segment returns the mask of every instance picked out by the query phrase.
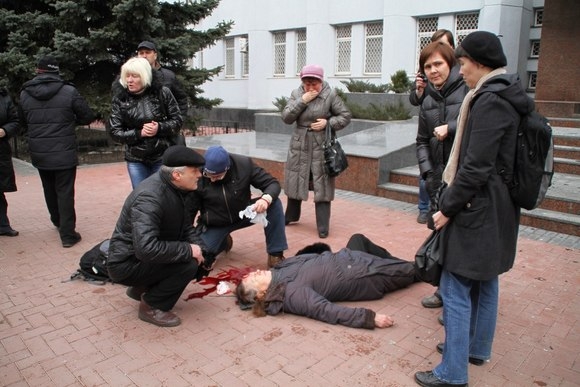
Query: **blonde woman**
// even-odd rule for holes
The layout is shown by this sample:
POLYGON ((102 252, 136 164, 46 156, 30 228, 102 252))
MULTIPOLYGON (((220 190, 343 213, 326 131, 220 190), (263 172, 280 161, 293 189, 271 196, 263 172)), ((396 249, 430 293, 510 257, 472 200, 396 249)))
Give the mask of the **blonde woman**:
POLYGON ((156 73, 152 71, 150 64, 145 58, 131 58, 122 66, 119 81, 113 84, 113 94, 111 114, 108 124, 108 129, 112 138, 116 141, 125 145, 125 159, 133 188, 160 169, 162 156, 165 150, 172 144, 171 140, 180 130, 183 122, 179 107, 169 88, 163 86, 156 73))

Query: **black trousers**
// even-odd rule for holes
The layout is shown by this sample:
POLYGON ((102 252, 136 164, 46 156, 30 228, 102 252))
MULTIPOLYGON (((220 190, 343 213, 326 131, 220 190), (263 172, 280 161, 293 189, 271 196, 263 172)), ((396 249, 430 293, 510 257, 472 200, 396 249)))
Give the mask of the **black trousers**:
POLYGON ((346 246, 348 249, 355 251, 360 251, 368 253, 382 258, 386 258, 405 261, 401 259, 393 256, 384 248, 374 243, 368 238, 361 234, 353 234, 350 238, 346 246))
POLYGON ((76 226, 75 195, 76 167, 63 170, 39 170, 39 174, 42 182, 45 200, 50 216, 52 223, 59 228, 60 237, 62 241, 72 240, 76 240, 75 230, 76 226))
MULTIPOLYGON (((329 233, 329 224, 331 212, 331 202, 315 202, 315 211, 316 217, 317 229, 319 233, 329 233)), ((301 215, 301 208, 302 200, 288 198, 286 207, 285 216, 286 223, 298 221, 301 215)))
POLYGON ((9 219, 7 215, 8 204, 4 192, 0 192, 0 232, 4 232, 9 230, 11 228, 10 225, 9 219))
MULTIPOLYGON (((130 275, 118 283, 128 286, 135 286, 142 287, 147 289, 143 297, 146 303, 153 308, 168 311, 172 309, 187 286, 195 277, 198 269, 198 265, 196 259, 190 262, 161 264, 153 264, 136 260, 121 265, 130 265, 130 275)), ((109 271, 115 271, 118 269, 109 267, 109 271)), ((125 269, 117 268, 121 271, 125 271, 125 269)))

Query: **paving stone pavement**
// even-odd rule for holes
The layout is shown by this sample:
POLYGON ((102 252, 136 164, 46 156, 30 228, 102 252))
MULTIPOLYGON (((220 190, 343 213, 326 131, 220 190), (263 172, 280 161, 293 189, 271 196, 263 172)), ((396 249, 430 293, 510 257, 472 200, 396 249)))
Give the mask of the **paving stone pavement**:
MULTIPOLYGON (((346 304, 363 305, 395 317, 396 325, 389 329, 365 330, 335 326, 293 315, 259 318, 238 309, 231 296, 208 295, 204 298, 178 302, 174 311, 183 319, 182 325, 174 328, 158 328, 137 319, 137 303, 125 296, 125 286, 109 284, 100 286, 81 281, 66 282, 77 267, 80 256, 97 243, 109 237, 130 185, 124 163, 81 166, 78 171, 76 190, 78 229, 84 239, 69 250, 62 248, 57 232, 50 222, 43 198, 40 180, 35 169, 16 159, 18 192, 7 194, 12 225, 21 233, 16 238, 0 237, 0 386, 414 386, 413 373, 433 368, 441 358, 434 348, 444 337, 443 329, 436 320, 441 310, 421 308, 420 299, 434 290, 429 284, 418 284, 387 295, 381 300, 346 304)), ((500 277, 500 303, 498 323, 491 362, 481 367, 470 366, 470 386, 580 386, 580 238, 522 227, 514 269, 500 277)), ((363 233, 395 255, 410 260, 429 231, 415 222, 416 206, 340 190, 333 204, 330 235, 325 241, 335 250, 343 246, 353 232, 363 233)), ((258 225, 233 233, 233 251, 219 258, 216 270, 232 267, 266 267, 266 257, 263 234, 258 225)), ((306 244, 317 241, 313 201, 305 202, 301 222, 287 226, 290 255, 306 244)), ((192 283, 183 295, 200 290, 199 285, 192 283)))

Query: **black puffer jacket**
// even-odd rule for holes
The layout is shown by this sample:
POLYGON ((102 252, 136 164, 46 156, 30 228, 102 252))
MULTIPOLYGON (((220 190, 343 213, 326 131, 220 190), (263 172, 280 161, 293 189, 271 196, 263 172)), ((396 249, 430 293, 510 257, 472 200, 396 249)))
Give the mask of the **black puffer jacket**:
POLYGON ((128 277, 134 270, 138 270, 140 261, 161 264, 193 261, 190 244, 197 244, 205 251, 202 240, 196 235, 192 225, 185 211, 184 202, 185 192, 178 189, 170 183, 170 175, 161 170, 144 181, 132 191, 125 201, 110 241, 109 249, 108 268, 110 276, 114 281, 119 282, 128 277))
POLYGON ((111 136, 115 141, 125 144, 125 157, 127 161, 152 164, 160 160, 164 152, 171 144, 171 140, 179 131, 183 122, 179 107, 173 95, 169 89, 161 84, 157 71, 153 71, 152 85, 148 87, 140 94, 132 94, 118 82, 113 83, 113 94, 111 114, 108 123, 108 129, 111 136), (153 121, 159 122, 159 128, 157 134, 153 137, 141 137, 141 131, 144 124, 153 121))
POLYGON ((6 90, 0 90, 0 128, 4 129, 5 133, 5 136, 0 138, 0 192, 13 192, 17 190, 12 160, 12 151, 9 141, 18 134, 19 129, 18 114, 12 100, 6 90))
POLYGON ((85 125, 91 123, 96 117, 83 97, 73 85, 64 81, 58 74, 50 73, 45 73, 37 76, 23 85, 20 97, 20 112, 23 128, 28 137, 28 143, 32 164, 37 168, 43 170, 60 170, 73 168, 78 165, 77 146, 75 129, 77 125, 85 125))
POLYGON ((277 179, 253 162, 250 157, 230 154, 230 168, 223 179, 212 183, 208 178, 204 177, 199 180, 197 189, 188 194, 188 211, 193 222, 199 211, 198 224, 203 225, 217 227, 229 225, 240 222, 239 212, 244 210, 251 202, 251 187, 261 190, 263 194, 269 194, 273 201, 277 199, 281 191, 281 187, 277 179))
POLYGON ((162 84, 170 89, 178 104, 182 117, 186 117, 188 112, 188 97, 183 88, 181 84, 178 80, 174 72, 166 68, 161 67, 157 67, 155 71, 157 71, 162 84))
POLYGON ((469 90, 468 86, 464 82, 459 72, 459 64, 451 68, 447 81, 441 90, 437 90, 430 85, 426 90, 427 94, 422 102, 420 112, 418 130, 416 141, 416 152, 419 164, 420 172, 423 177, 428 173, 444 168, 448 160, 455 135, 459 110, 465 96, 469 90), (436 126, 448 124, 448 136, 442 141, 438 141, 433 132, 436 126))

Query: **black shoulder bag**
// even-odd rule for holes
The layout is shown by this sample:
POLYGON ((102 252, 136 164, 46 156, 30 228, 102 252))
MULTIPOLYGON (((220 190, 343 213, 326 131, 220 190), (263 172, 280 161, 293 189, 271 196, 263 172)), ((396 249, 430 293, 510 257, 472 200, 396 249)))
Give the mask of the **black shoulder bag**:
POLYGON ((330 177, 334 177, 338 175, 348 168, 348 162, 347 157, 338 140, 334 131, 328 123, 326 129, 326 137, 323 144, 325 163, 325 168, 326 174, 330 177))

